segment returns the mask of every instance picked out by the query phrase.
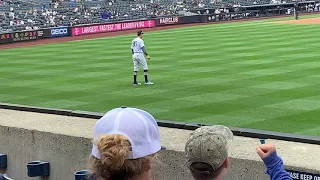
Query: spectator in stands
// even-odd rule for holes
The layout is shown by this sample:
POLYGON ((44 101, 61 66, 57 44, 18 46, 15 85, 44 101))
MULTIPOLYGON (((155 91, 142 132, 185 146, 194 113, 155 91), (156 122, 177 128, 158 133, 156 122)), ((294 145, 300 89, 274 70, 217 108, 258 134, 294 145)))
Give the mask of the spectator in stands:
POLYGON ((150 180, 151 172, 152 160, 157 152, 161 149, 159 132, 157 123, 152 115, 145 111, 139 109, 122 107, 114 109, 106 113, 96 124, 94 130, 94 142, 91 155, 89 162, 90 168, 93 172, 93 177, 98 179, 109 180, 123 180, 127 179, 136 180, 150 180))
POLYGON ((37 18, 37 14, 38 14, 37 10, 35 9, 33 13, 34 18, 37 18))
POLYGON ((33 23, 33 20, 29 18, 27 20, 28 23, 33 23))
POLYGON ((101 18, 106 20, 111 18, 112 14, 111 12, 102 12, 101 14, 101 18))
MULTIPOLYGON (((229 161, 228 152, 233 139, 233 135, 230 129, 224 126, 205 126, 195 130, 190 136, 185 146, 185 150, 188 167, 190 169, 191 173, 195 180, 222 180, 224 177, 229 167, 229 161)), ((276 152, 275 146, 267 144, 257 147, 257 152, 258 154, 264 162, 267 169, 268 174, 272 180, 291 180, 289 173, 284 170, 283 163, 281 159, 276 152)))
POLYGON ((320 11, 320 3, 318 1, 315 5, 316 9, 316 11, 320 11))
POLYGON ((204 8, 205 6, 205 5, 201 0, 198 5, 199 8, 204 8))
POLYGON ((28 25, 27 25, 25 29, 26 30, 32 30, 32 27, 28 25))
POLYGON ((56 2, 53 4, 55 10, 56 9, 57 9, 59 4, 60 3, 56 2))
POLYGON ((56 21, 55 23, 54 20, 51 24, 51 27, 57 27, 56 21))
POLYGON ((14 19, 15 17, 15 13, 13 12, 9 12, 9 17, 14 19))
POLYGON ((75 1, 71 1, 71 7, 76 7, 77 3, 75 1))
POLYGON ((71 26, 71 27, 75 25, 75 24, 72 20, 69 22, 69 26, 71 26))
POLYGON ((190 136, 185 146, 185 151, 187 160, 188 168, 190 169, 191 173, 195 180, 222 180, 229 167, 229 163, 228 152, 230 146, 233 139, 233 135, 230 129, 226 127, 222 126, 205 126, 195 130, 190 136))

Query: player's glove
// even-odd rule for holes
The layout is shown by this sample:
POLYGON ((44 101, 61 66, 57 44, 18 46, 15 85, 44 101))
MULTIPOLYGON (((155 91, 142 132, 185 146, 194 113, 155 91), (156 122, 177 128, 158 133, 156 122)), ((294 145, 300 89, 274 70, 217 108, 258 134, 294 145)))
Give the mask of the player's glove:
POLYGON ((146 58, 150 60, 150 55, 145 56, 148 57, 146 58))

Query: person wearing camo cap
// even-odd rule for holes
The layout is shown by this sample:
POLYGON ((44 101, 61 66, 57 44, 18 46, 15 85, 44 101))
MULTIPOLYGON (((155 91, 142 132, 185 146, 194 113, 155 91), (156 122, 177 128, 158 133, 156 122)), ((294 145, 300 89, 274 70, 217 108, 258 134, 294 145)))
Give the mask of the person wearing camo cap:
POLYGON ((229 166, 229 161, 228 152, 231 144, 233 140, 233 134, 231 130, 227 127, 218 125, 219 126, 204 126, 195 130, 190 136, 185 146, 185 152, 188 166, 194 179, 199 180, 205 180, 222 179, 226 173, 229 166))
MULTIPOLYGON (((185 153, 187 161, 188 168, 190 169, 191 173, 195 180, 223 180, 229 167, 229 157, 230 147, 232 143, 233 139, 233 134, 231 130, 224 126, 219 125, 215 126, 204 126, 197 129, 191 134, 185 146, 185 153)), ((267 169, 267 173, 270 177, 271 180, 290 180, 292 179, 289 174, 284 168, 282 159, 277 155, 276 149, 274 145, 270 144, 262 144, 256 148, 257 153, 263 161, 267 169)))

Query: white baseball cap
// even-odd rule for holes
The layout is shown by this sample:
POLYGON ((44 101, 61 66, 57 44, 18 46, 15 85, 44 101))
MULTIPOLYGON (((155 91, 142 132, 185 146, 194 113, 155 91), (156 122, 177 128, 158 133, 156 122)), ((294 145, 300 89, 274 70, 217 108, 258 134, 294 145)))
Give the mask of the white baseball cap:
MULTIPOLYGON (((109 111, 99 120, 97 122, 94 129, 94 141, 98 140, 102 135, 109 134, 115 134, 124 136, 130 141, 132 151, 130 153, 127 159, 135 159, 143 157, 154 154, 161 149, 159 129, 156 121, 152 115, 147 112, 140 109, 134 108, 130 108, 124 106, 120 108, 116 108, 109 111)), ((97 146, 93 143, 92 154, 96 158, 100 159, 100 154, 97 146)))

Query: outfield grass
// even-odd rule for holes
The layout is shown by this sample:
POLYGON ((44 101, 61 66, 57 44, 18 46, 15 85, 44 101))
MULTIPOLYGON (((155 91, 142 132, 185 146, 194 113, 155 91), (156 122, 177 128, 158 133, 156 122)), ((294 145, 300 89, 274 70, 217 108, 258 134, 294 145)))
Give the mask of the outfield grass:
MULTIPOLYGON (((132 87, 132 66, 130 44, 135 35, 128 35, 31 47, 5 50, 0 50, 0 102, 55 108, 103 112, 122 105, 138 107, 149 111, 158 119, 191 122, 216 124, 310 135, 320 136, 320 42, 320 33, 318 25, 285 25, 273 24, 262 21, 240 22, 223 24, 199 26, 151 32, 145 34, 145 44, 152 58, 149 63, 150 73, 150 80, 154 81, 155 85, 151 87, 132 87)), ((142 81, 143 76, 141 71, 138 78, 142 81)))

